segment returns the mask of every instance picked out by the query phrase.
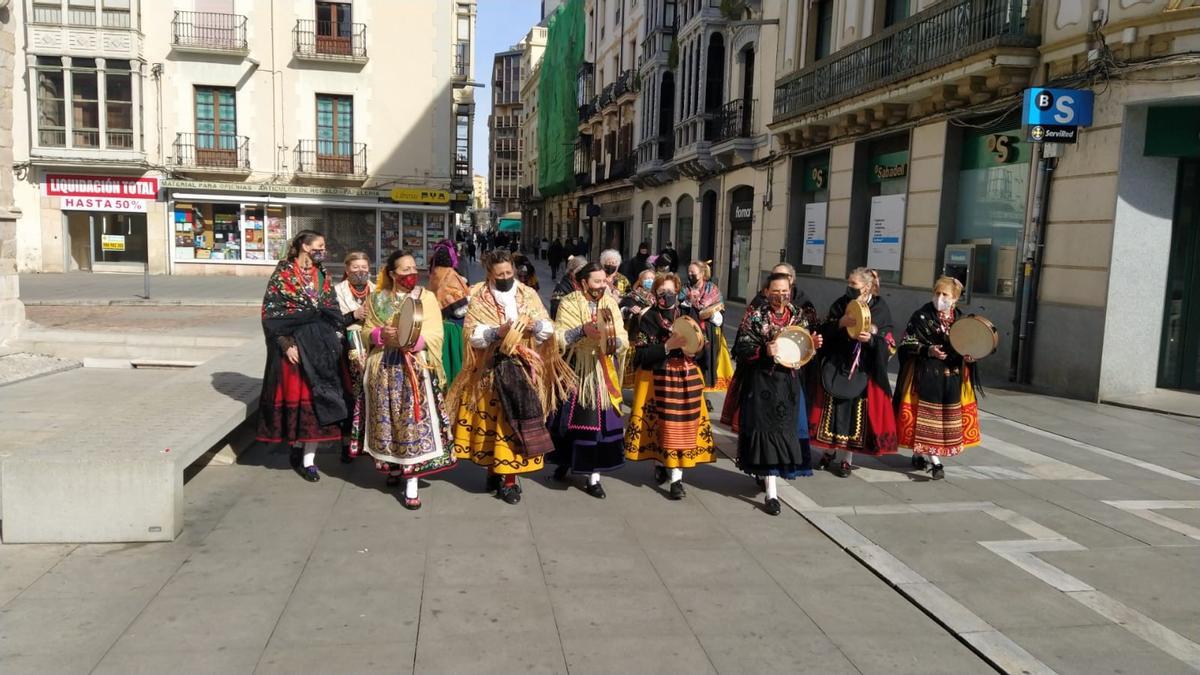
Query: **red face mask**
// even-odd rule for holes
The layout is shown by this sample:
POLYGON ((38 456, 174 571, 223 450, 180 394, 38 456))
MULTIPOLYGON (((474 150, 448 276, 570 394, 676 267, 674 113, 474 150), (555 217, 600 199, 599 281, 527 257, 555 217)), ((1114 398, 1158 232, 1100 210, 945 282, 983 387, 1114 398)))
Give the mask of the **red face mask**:
POLYGON ((418 273, 410 273, 408 274, 394 274, 393 277, 397 288, 404 291, 410 291, 416 286, 418 279, 418 273))

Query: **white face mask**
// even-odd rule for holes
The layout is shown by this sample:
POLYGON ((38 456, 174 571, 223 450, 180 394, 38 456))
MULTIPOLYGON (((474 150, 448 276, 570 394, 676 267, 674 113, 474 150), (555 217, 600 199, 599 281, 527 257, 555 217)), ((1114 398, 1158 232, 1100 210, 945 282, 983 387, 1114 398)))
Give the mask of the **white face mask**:
POLYGON ((936 309, 940 312, 947 312, 954 306, 954 302, 943 296, 935 296, 933 300, 936 309))

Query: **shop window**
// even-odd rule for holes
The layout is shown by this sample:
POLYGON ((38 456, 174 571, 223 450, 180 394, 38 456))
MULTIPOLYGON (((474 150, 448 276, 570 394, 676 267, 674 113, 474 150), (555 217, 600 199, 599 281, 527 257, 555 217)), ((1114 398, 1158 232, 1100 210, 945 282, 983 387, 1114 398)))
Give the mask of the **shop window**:
POLYGON ((1017 243, 1024 227, 1030 169, 1031 147, 1025 140, 1018 123, 1008 127, 965 130, 963 134, 962 157, 958 180, 957 208, 952 243, 975 245, 973 292, 1012 297, 1017 266, 1017 243))
POLYGON ((370 259, 377 261, 376 250, 376 211, 367 209, 331 208, 319 206, 293 206, 292 211, 293 228, 297 231, 301 229, 313 229, 325 235, 327 255, 327 265, 339 267, 346 254, 352 251, 361 251, 367 253, 370 259))
POLYGON ((237 145, 236 98, 234 88, 197 86, 194 92, 195 118, 195 143, 197 163, 202 166, 237 166, 237 145))
POLYGON ((824 152, 793 159, 790 180, 789 213, 785 255, 785 261, 793 265, 800 274, 823 275, 824 269, 829 193, 829 154, 824 152))
POLYGON ((285 258, 289 241, 285 207, 254 204, 176 202, 173 211, 173 230, 174 260, 189 261, 237 262, 241 261, 270 262, 285 258))

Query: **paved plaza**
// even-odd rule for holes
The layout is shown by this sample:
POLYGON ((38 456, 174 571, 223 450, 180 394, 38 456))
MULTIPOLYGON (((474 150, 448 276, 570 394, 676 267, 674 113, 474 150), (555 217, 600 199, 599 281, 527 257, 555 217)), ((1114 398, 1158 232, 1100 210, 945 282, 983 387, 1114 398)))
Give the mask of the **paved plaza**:
MULTIPOLYGON (((652 480, 649 465, 629 465, 605 479, 606 501, 551 482, 548 470, 524 480, 524 501, 511 507, 484 493, 483 470, 466 464, 423 483, 423 510, 409 513, 366 458, 344 466, 331 447, 318 456, 324 480, 310 485, 292 473, 281 450, 251 444, 232 462, 224 454, 188 472, 184 534, 172 543, 120 545, 0 545, 0 672, 454 672, 1179 673, 1200 671, 1200 420, 991 389, 982 406, 983 445, 949 461, 944 482, 910 468, 907 456, 861 461, 849 479, 823 473, 782 485, 783 514, 775 519, 761 512, 762 494, 730 461, 736 439, 718 428, 721 462, 686 472, 688 498, 672 503, 652 480)), ((101 425, 114 404, 172 375, 165 371, 74 369, 0 387, 0 453, 14 452, 84 419, 101 425)), ((181 424, 203 424, 204 412, 181 402, 181 424)))

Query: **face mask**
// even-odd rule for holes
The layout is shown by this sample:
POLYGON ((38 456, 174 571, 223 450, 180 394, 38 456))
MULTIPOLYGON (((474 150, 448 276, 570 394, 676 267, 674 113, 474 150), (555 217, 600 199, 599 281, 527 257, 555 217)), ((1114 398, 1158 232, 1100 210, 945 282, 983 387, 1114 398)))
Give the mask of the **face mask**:
POLYGON ((606 290, 602 289, 588 289, 587 292, 588 296, 594 301, 599 301, 603 296, 606 290))
POLYGON ((497 279, 493 281, 495 289, 501 292, 506 292, 511 291, 515 283, 515 279, 511 277, 504 279, 497 279))
POLYGON ((639 250, 638 255, 641 257, 647 257, 649 254, 648 250, 639 250))
POLYGON ((847 286, 845 290, 845 298, 852 300, 857 299, 861 296, 861 291, 852 287, 847 286))
POLYGON ((936 309, 940 312, 948 312, 955 304, 949 299, 943 296, 935 296, 933 303, 936 309))
POLYGON ((398 288, 405 291, 410 291, 416 286, 418 278, 418 273, 410 273, 408 274, 394 274, 395 283, 398 288))
POLYGON ((670 309, 674 307, 677 300, 677 296, 675 293, 667 292, 663 292, 658 294, 658 304, 661 308, 670 309))
POLYGON ((693 286, 697 285, 700 279, 697 275, 689 274, 688 277, 689 284, 693 286))
POLYGON ((611 275, 615 273, 618 269, 616 265, 605 265, 603 268, 607 275, 611 275))
POLYGON ((313 250, 309 252, 309 256, 312 261, 316 263, 320 263, 324 261, 326 257, 326 250, 313 250))
POLYGON ((363 286, 367 284, 369 280, 369 273, 365 272, 353 272, 348 275, 348 278, 351 284, 357 286, 363 286))
POLYGON ((642 287, 646 290, 651 290, 653 286, 654 280, 652 279, 645 279, 642 283, 642 287))

